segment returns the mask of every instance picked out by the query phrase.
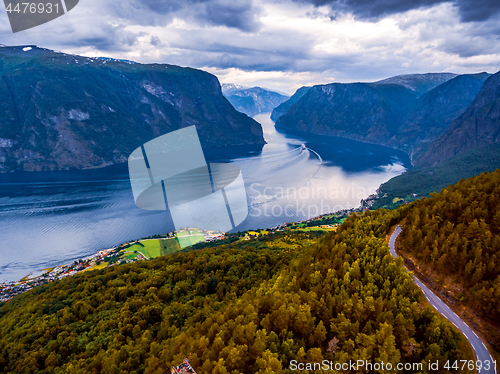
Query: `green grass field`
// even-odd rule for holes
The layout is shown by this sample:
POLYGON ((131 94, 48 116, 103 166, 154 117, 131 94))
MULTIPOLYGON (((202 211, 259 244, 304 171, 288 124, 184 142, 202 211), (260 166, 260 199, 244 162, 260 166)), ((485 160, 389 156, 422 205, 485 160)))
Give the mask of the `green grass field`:
POLYGON ((190 243, 197 243, 204 240, 204 236, 201 234, 188 237, 189 233, 182 233, 186 234, 180 238, 158 239, 148 240, 144 240, 129 247, 122 252, 123 254, 122 258, 129 259, 136 259, 138 254, 133 252, 136 251, 141 253, 148 258, 154 258, 174 253, 182 249, 179 244, 179 240, 183 243, 189 243, 186 245, 193 245, 190 243))
POLYGON ((155 258, 177 252, 183 248, 205 241, 204 235, 199 230, 195 229, 193 230, 185 231, 177 234, 177 238, 160 239, 144 240, 138 243, 136 243, 122 251, 122 258, 129 259, 136 259, 138 254, 133 252, 136 251, 141 253, 148 258, 155 258))
POLYGON ((159 240, 160 246, 160 251, 162 256, 177 252, 177 251, 181 250, 181 248, 176 238, 170 238, 168 239, 163 239, 159 240))
POLYGON ((132 260, 137 258, 138 254, 139 253, 129 252, 124 252, 124 255, 123 253, 122 258, 127 259, 128 259, 132 260))
POLYGON ((132 245, 132 246, 126 249, 127 252, 131 252, 136 251, 141 252, 141 253, 148 258, 153 258, 161 256, 161 249, 159 240, 155 239, 151 240, 145 240, 140 242, 140 243, 132 245))
POLYGON ((197 234, 188 236, 187 235, 179 236, 176 238, 180 247, 183 248, 193 245, 197 243, 204 242, 205 240, 204 235, 202 234, 197 234))

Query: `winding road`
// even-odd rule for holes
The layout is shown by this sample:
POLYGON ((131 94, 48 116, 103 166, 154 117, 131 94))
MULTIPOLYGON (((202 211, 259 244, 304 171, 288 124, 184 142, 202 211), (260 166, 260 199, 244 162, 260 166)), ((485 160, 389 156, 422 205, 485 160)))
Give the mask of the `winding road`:
MULTIPOLYGON (((417 278, 413 276, 414 281, 423 292, 426 298, 433 307, 442 315, 456 326, 462 333, 470 343, 476 356, 476 360, 481 362, 483 367, 482 369, 477 371, 481 374, 485 373, 490 374, 497 374, 496 365, 490 353, 484 343, 467 324, 463 321, 437 296, 417 278), (486 362, 489 361, 489 369, 486 362)), ((401 226, 397 225, 389 240, 390 254, 396 258, 397 256, 395 249, 395 242, 402 230, 401 226)), ((459 368, 461 368, 461 364, 459 362, 459 368)))

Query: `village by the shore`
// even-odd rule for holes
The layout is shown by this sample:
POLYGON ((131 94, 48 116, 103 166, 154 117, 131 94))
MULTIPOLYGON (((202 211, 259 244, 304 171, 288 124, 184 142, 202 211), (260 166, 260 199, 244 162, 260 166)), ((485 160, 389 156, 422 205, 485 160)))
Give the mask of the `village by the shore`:
MULTIPOLYGON (((101 250, 94 254, 69 264, 65 264, 52 268, 46 269, 30 274, 18 281, 0 283, 0 303, 8 301, 17 295, 31 290, 35 287, 50 283, 83 272, 138 261, 142 261, 151 259, 140 252, 136 253, 136 258, 117 258, 124 249, 130 246, 148 240, 152 238, 143 238, 143 239, 131 241, 108 249, 101 250), (114 257, 114 261, 108 260, 114 257)), ((333 213, 323 214, 306 220, 282 224, 275 227, 266 229, 258 234, 254 231, 247 231, 242 233, 241 240, 249 240, 253 237, 274 232, 283 231, 291 228, 310 225, 316 221, 333 216, 341 217, 356 211, 364 210, 367 207, 363 205, 359 208, 348 209, 333 213)), ((204 242, 212 242, 226 239, 228 234, 214 231, 187 228, 183 230, 196 230, 204 234, 204 242)), ((328 225, 317 225, 318 229, 328 230, 335 229, 337 225, 328 225)), ((174 238, 178 233, 172 232, 165 235, 155 237, 158 238, 174 238)))
MULTIPOLYGON (((150 237, 138 240, 131 241, 108 249, 101 250, 94 254, 73 262, 74 263, 60 265, 53 268, 44 269, 30 274, 18 281, 0 283, 0 302, 5 302, 17 295, 29 291, 35 287, 46 284, 86 271, 104 268, 110 266, 116 266, 125 263, 131 263, 137 261, 149 260, 150 259, 140 252, 137 253, 135 258, 131 259, 127 258, 117 258, 112 263, 108 263, 109 259, 119 256, 124 249, 134 244, 140 243, 145 240, 151 240, 150 237)), ((206 242, 217 240, 221 240, 225 238, 225 233, 206 230, 197 230, 204 234, 204 238, 206 242)), ((174 238, 178 232, 172 232, 158 238, 174 238)), ((194 229, 184 229, 188 231, 194 229)))

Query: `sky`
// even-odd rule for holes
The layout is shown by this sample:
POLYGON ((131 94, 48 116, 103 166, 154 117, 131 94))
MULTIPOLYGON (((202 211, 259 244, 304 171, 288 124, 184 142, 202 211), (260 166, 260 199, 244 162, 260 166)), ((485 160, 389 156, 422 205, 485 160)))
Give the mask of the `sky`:
POLYGON ((66 15, 38 27, 12 34, 5 9, 0 9, 0 43, 7 45, 35 45, 59 51, 92 57, 103 56, 137 61, 143 63, 165 63, 202 69, 216 75, 222 83, 234 83, 246 86, 260 86, 290 94, 301 86, 337 82, 374 81, 396 75, 433 72, 473 73, 485 71, 494 73, 500 70, 500 0, 494 0, 223 0, 122 0, 118 1, 80 0, 79 4, 66 15))

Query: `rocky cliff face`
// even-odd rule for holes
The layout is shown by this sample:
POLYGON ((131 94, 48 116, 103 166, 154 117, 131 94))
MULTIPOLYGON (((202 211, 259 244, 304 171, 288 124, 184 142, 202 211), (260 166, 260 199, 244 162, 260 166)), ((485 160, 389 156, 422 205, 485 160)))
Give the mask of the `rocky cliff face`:
POLYGON ((460 75, 443 83, 421 96, 402 117, 403 118, 397 132, 386 145, 397 147, 409 153, 414 158, 420 153, 427 143, 442 134, 451 123, 455 119, 464 112, 473 101, 480 91, 482 84, 491 74, 481 73, 480 74, 464 75, 460 75))
POLYGON ((284 131, 296 131, 319 135, 337 136, 394 147, 407 152, 413 160, 423 153, 428 143, 441 135, 454 119, 464 112, 477 96, 484 81, 488 78, 489 74, 460 75, 444 73, 400 76, 373 83, 334 84, 314 86, 283 115, 276 121, 276 127, 284 131))
POLYGON ((299 101, 307 92, 310 88, 311 87, 301 87, 287 100, 280 104, 280 105, 273 109, 271 116, 271 119, 275 122, 276 122, 278 118, 287 113, 287 112, 291 107, 293 105, 299 101))
POLYGON ((286 114, 277 119, 276 128, 286 131, 288 130, 304 132, 319 135, 337 136, 374 143, 381 144, 387 143, 398 127, 398 116, 403 108, 416 100, 416 95, 410 90, 401 86, 390 86, 362 83, 343 84, 335 83, 333 84, 314 86, 294 105, 293 104, 286 114))
POLYGON ((487 79, 484 83, 479 93, 467 110, 454 121, 446 130, 442 135, 430 144, 426 152, 415 161, 416 165, 435 165, 440 163, 453 156, 458 155, 487 144, 495 143, 500 141, 500 71, 487 79))
POLYGON ((50 170, 99 167, 126 161, 129 154, 140 145, 158 136, 180 128, 195 125, 204 147, 220 147, 246 144, 261 145, 265 143, 260 124, 244 114, 237 112, 223 96, 219 82, 215 76, 199 70, 160 64, 135 64, 69 55, 31 46, 27 47, 0 47, 0 172, 20 170, 50 170))
POLYGON ((269 112, 288 99, 290 97, 275 92, 258 87, 246 88, 233 84, 223 84, 222 87, 223 93, 235 109, 252 117, 260 113, 269 112))

